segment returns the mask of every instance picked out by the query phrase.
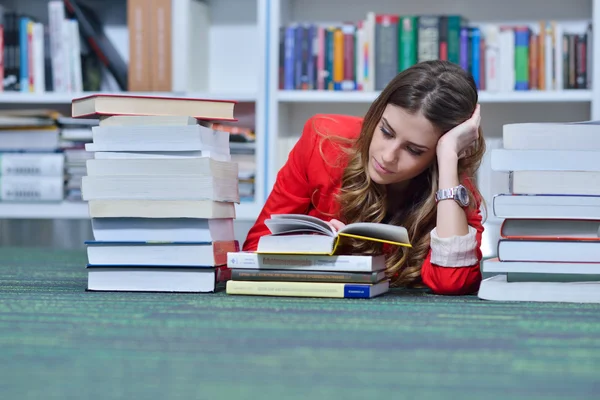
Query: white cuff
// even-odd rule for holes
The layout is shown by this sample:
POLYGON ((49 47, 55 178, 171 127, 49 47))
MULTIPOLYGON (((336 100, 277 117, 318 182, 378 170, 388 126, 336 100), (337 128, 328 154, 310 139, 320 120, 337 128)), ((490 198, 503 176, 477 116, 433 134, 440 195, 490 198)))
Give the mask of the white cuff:
POLYGON ((432 230, 430 235, 431 257, 431 263, 439 266, 448 267, 454 267, 471 266, 476 264, 480 261, 477 256, 477 251, 476 229, 469 225, 469 233, 463 236, 455 236, 444 238, 440 238, 437 234, 436 227, 432 230))

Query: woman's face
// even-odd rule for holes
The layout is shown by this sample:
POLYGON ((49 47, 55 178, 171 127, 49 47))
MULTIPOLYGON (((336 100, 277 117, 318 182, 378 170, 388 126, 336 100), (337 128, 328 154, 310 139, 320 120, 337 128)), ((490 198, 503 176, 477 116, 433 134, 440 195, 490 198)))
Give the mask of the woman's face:
POLYGON ((373 134, 369 149, 368 174, 373 181, 379 184, 386 185, 407 182, 420 174, 428 168, 434 160, 436 155, 436 146, 440 135, 433 125, 419 112, 414 115, 397 106, 388 104, 373 134))

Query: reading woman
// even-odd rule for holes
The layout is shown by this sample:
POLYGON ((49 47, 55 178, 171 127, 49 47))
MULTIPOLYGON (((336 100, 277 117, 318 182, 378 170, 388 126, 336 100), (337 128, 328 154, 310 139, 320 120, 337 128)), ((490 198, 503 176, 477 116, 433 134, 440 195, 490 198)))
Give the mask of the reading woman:
MULTIPOLYGON (((243 247, 247 251, 255 250, 260 236, 270 233, 263 221, 272 214, 291 213, 312 215, 327 221, 337 229, 351 222, 378 222, 403 226, 407 229, 413 247, 386 246, 383 250, 386 255, 386 272, 393 286, 409 287, 424 284, 437 294, 456 295, 477 292, 480 283, 481 237, 483 230, 480 208, 481 198, 473 180, 486 147, 481 132, 477 89, 473 79, 457 65, 442 61, 421 62, 398 74, 379 95, 363 118, 339 115, 315 115, 306 122, 301 136, 278 175, 274 186, 257 220, 249 232, 243 247)), ((379 244, 366 241, 354 244, 356 253, 372 253, 379 244)))

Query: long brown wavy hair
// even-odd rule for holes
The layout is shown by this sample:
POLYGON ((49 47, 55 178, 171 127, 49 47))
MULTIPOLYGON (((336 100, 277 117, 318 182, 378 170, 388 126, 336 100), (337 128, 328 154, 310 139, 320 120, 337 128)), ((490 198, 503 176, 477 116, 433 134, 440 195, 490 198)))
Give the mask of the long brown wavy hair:
MULTIPOLYGON (((438 168, 436 158, 427 170, 411 180, 402 199, 388 197, 386 187, 371 181, 367 171, 369 148, 374 133, 388 104, 398 106, 412 114, 420 112, 437 128, 442 135, 471 117, 478 103, 478 93, 474 79, 458 65, 444 61, 427 61, 415 65, 398 74, 386 87, 370 107, 364 118, 360 136, 351 148, 347 166, 344 171, 341 187, 338 197, 340 218, 346 223, 364 221, 389 223, 407 228, 413 248, 400 247, 387 257, 387 274, 394 286, 418 286, 421 282, 421 266, 430 249, 430 232, 436 225, 436 208, 435 194, 438 189, 438 168)), ((480 127, 479 138, 472 151, 458 161, 458 171, 461 182, 470 181, 470 207, 479 207, 481 196, 473 182, 476 171, 485 152, 485 143, 480 127)), ((350 244, 354 252, 372 253, 381 252, 381 244, 355 241, 350 244)))

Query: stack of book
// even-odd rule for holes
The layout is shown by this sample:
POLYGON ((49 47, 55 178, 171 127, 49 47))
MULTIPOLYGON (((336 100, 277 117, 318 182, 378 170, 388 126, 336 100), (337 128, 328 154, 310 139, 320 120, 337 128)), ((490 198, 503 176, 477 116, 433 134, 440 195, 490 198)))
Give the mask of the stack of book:
POLYGON ((491 169, 510 173, 509 192, 495 196, 493 200, 493 212, 496 217, 503 218, 498 246, 498 258, 483 261, 483 274, 497 274, 481 282, 479 298, 490 300, 523 301, 600 302, 600 162, 600 122, 588 121, 576 123, 531 123, 506 125, 503 129, 503 148, 492 150, 491 169))
POLYGON ((386 278, 384 254, 338 254, 342 238, 352 238, 356 240, 373 240, 394 245, 411 246, 405 228, 382 224, 370 223, 360 223, 350 224, 336 232, 325 222, 313 216, 289 214, 276 214, 264 222, 272 233, 259 238, 257 252, 234 252, 228 254, 228 266, 231 270, 231 279, 226 284, 226 294, 307 297, 364 298, 371 298, 387 293, 390 281, 386 278))
POLYGON ((73 117, 99 117, 99 126, 92 128, 92 141, 85 148, 95 156, 86 163, 86 175, 82 179, 82 199, 88 202, 94 240, 87 242, 88 270, 88 290, 109 291, 214 292, 220 280, 227 279, 227 252, 240 250, 234 234, 235 203, 239 203, 237 165, 229 160, 229 133, 210 129, 210 120, 233 120, 234 102, 176 98, 95 95, 74 100, 72 106, 73 117))

